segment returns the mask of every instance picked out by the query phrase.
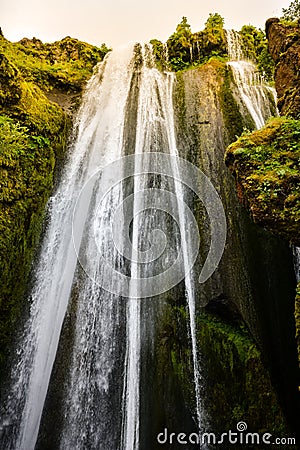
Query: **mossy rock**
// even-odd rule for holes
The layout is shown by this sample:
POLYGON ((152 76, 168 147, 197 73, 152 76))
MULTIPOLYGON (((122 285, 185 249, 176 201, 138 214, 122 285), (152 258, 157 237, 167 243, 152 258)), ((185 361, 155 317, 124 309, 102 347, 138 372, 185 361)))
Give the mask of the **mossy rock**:
POLYGON ((300 121, 283 117, 271 119, 263 129, 250 133, 245 134, 229 147, 226 152, 225 161, 234 174, 236 180, 239 199, 249 210, 254 221, 258 224, 298 246, 300 245, 299 229, 300 213, 300 145, 299 141, 300 133, 300 121))
POLYGON ((16 43, 12 43, 0 36, 0 51, 8 60, 12 62, 22 75, 24 79, 35 83, 41 88, 46 91, 50 91, 54 88, 59 88, 68 92, 81 92, 86 82, 93 73, 93 68, 98 62, 102 61, 109 50, 104 43, 100 48, 67 36, 62 40, 49 44, 45 44, 41 41, 35 38, 31 40, 26 38, 16 43))
MULTIPOLYGON (((56 152, 61 150, 59 139, 46 134, 35 134, 15 120, 11 119, 6 116, 0 116, 0 168, 1 172, 0 183, 1 187, 0 208, 0 248, 1 270, 0 281, 1 285, 0 302, 0 336, 1 346, 0 361, 4 359, 15 331, 16 323, 22 309, 22 298, 26 288, 31 263, 41 230, 45 207, 53 185, 56 156, 56 152)), ((56 125, 60 132, 60 138, 66 140, 66 123, 64 115, 58 112, 56 125)), ((32 124, 32 129, 36 129, 36 124, 32 124)), ((49 115, 48 122, 52 123, 49 115)))
POLYGON ((29 62, 28 67, 34 61, 37 74, 40 67, 37 61, 44 58, 37 52, 45 47, 35 40, 36 56, 26 56, 20 49, 20 44, 13 44, 0 37, 1 54, 0 59, 1 70, 0 79, 1 83, 0 98, 0 183, 1 187, 0 206, 0 252, 1 268, 0 281, 1 285, 0 302, 0 339, 1 343, 0 360, 0 370, 5 370, 5 361, 17 329, 17 325, 25 306, 23 298, 28 284, 28 278, 32 261, 40 236, 46 205, 53 187, 55 172, 64 155, 71 124, 71 120, 57 103, 49 101, 45 94, 49 85, 36 85, 33 76, 27 77, 22 71, 21 60, 25 65, 26 57, 29 62))
POLYGON ((279 435, 286 432, 286 424, 267 370, 264 366, 260 352, 244 325, 226 323, 219 318, 207 313, 202 313, 198 318, 198 344, 201 351, 202 366, 205 371, 205 409, 214 432, 221 433, 225 430, 234 429, 239 421, 247 422, 248 430, 259 433, 269 432, 279 435))
POLYGON ((242 134, 244 127, 246 127, 246 122, 244 117, 241 113, 239 106, 233 94, 233 81, 231 72, 228 67, 229 66, 223 65, 223 82, 221 86, 220 93, 220 102, 224 119, 225 129, 227 133, 227 138, 229 143, 234 142, 238 136, 242 134))
POLYGON ((20 100, 21 94, 21 85, 19 73, 17 69, 7 58, 3 53, 0 53, 0 108, 6 107, 10 107, 16 104, 20 100))

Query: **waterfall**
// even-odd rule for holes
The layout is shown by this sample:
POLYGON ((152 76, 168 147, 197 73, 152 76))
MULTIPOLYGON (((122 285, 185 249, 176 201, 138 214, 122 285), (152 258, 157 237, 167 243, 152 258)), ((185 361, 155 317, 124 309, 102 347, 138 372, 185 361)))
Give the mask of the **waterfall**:
POLYGON ((193 47, 192 44, 189 48, 190 56, 190 62, 192 65, 193 61, 193 47))
POLYGON ((297 247, 293 246, 293 253, 294 265, 296 277, 297 282, 299 283, 300 281, 300 247, 297 247))
MULTIPOLYGON (((182 234, 182 243, 184 259, 184 263, 186 266, 185 274, 186 272, 185 282, 186 294, 188 306, 191 341, 192 346, 193 366, 195 391, 197 415, 198 426, 199 430, 203 430, 205 421, 203 411, 203 406, 201 401, 200 386, 202 379, 199 364, 196 333, 196 311, 195 292, 192 275, 188 268, 190 265, 189 258, 190 260, 189 251, 191 243, 191 238, 188 233, 188 228, 183 211, 180 211, 179 215, 180 219, 180 230, 185 230, 182 234)), ((176 144, 175 128, 174 123, 174 117, 172 105, 173 86, 174 78, 173 74, 169 74, 168 99, 167 105, 169 105, 168 111, 169 123, 168 129, 171 130, 169 138, 170 153, 174 156, 179 156, 176 144)), ((175 176, 175 191, 178 198, 182 199, 184 198, 184 194, 181 183, 176 180, 180 179, 179 172, 179 168, 175 166, 173 169, 175 176)))
POLYGON ((166 67, 168 67, 169 63, 169 52, 167 43, 164 43, 163 46, 163 57, 166 64, 166 67))
MULTIPOLYGON (((54 364, 60 349, 66 315, 72 310, 73 336, 65 363, 61 405, 63 421, 59 425, 59 449, 64 450, 82 449, 135 450, 141 448, 141 435, 143 392, 142 368, 145 361, 145 347, 155 334, 156 323, 150 319, 163 310, 168 283, 158 276, 165 271, 171 288, 184 279, 195 394, 195 422, 200 434, 206 427, 206 418, 202 400, 203 382, 196 330, 196 288, 192 268, 194 260, 194 230, 184 205, 189 203, 189 191, 181 182, 182 177, 177 146, 173 102, 175 74, 157 71, 151 46, 137 44, 120 48, 108 54, 89 82, 75 123, 73 144, 58 187, 49 202, 46 231, 33 277, 33 288, 30 294, 30 315, 18 344, 16 360, 12 368, 10 389, 1 409, 0 442, 4 450, 34 450, 46 409, 45 404, 52 381, 54 364), (158 171, 159 153, 170 156, 168 172, 158 171), (181 262, 180 276, 173 276, 170 271, 173 259, 181 262), (159 280, 153 285, 144 282, 149 279, 159 280), (167 197, 161 196, 160 191, 167 192, 167 197), (177 219, 171 224, 170 216, 177 219)), ((275 99, 275 91, 262 81, 254 64, 244 60, 239 33, 227 31, 229 61, 237 102, 247 111, 258 129, 271 114, 270 98, 275 99)))
MULTIPOLYGON (((77 138, 59 187, 49 204, 49 221, 39 262, 35 272, 35 284, 30 297, 31 305, 30 316, 17 352, 18 358, 12 372, 12 387, 5 408, 5 414, 1 429, 3 435, 2 440, 6 449, 33 449, 36 441, 42 412, 62 326, 71 290, 77 259, 72 240, 72 215, 79 192, 97 165, 107 164, 110 160, 118 156, 122 135, 125 103, 129 88, 130 76, 128 65, 132 57, 132 48, 113 53, 100 65, 98 71, 90 81, 76 122, 77 138), (105 140, 106 152, 98 147, 101 140, 105 140)), ((88 208, 83 208, 81 212, 82 227, 78 234, 83 233, 83 227, 88 208)))
MULTIPOLYGON (((107 173, 100 171, 124 156, 163 152, 173 157, 177 157, 173 107, 173 94, 174 74, 160 72, 156 69, 151 48, 147 45, 132 45, 112 51, 100 65, 88 85, 75 125, 76 139, 57 190, 49 202, 47 227, 34 277, 34 286, 30 295, 30 315, 19 343, 16 360, 11 376, 11 387, 2 411, 0 443, 7 450, 33 450, 35 447, 64 320, 68 307, 73 309, 75 318, 72 348, 67 349, 70 361, 65 369, 68 378, 63 387, 63 409, 64 419, 60 426, 60 446, 62 450, 91 448, 109 450, 136 450, 140 446, 141 370, 145 334, 153 334, 154 323, 143 323, 143 318, 150 307, 139 278, 155 276, 162 271, 171 267, 172 259, 182 253, 183 271, 186 275, 185 284, 192 348, 198 427, 203 427, 204 416, 200 395, 201 376, 197 352, 195 315, 196 311, 193 277, 190 271, 193 257, 191 222, 182 205, 185 200, 185 192, 180 183, 180 171, 173 158, 171 166, 172 179, 164 175, 154 175, 151 160, 135 159, 132 176, 126 176, 129 163, 120 162, 117 170, 107 173), (168 254, 161 254, 159 244, 149 253, 148 249, 153 231, 162 228, 169 239, 168 254), (168 194, 168 208, 160 212, 158 206, 148 212, 149 197, 143 198, 145 190, 154 198, 158 190, 166 190, 168 194), (116 247, 110 224, 117 210, 117 226, 119 247, 116 247), (112 185, 103 199, 103 190, 115 175, 125 174, 120 183, 112 185), (128 286, 128 292, 124 292, 120 282, 109 271, 108 266, 116 270, 128 286), (178 216, 177 224, 171 225, 167 213, 178 216), (151 266, 156 247, 159 251, 158 261, 151 266), (148 252, 151 261, 140 259, 148 252), (131 198, 130 207, 126 202, 126 196, 131 198)), ((158 293, 155 307, 159 309, 165 300, 158 293)), ((184 278, 175 278, 174 286, 184 278)), ((158 204, 165 200, 158 198, 158 204)))
POLYGON ((230 62, 231 61, 238 61, 245 60, 246 58, 242 49, 242 46, 240 34, 237 31, 233 30, 226 30, 227 49, 230 62))
POLYGON ((259 129, 263 127, 267 119, 273 115, 272 113, 271 104, 276 105, 277 97, 275 89, 264 82, 258 71, 256 66, 253 62, 245 60, 246 58, 242 49, 242 44, 240 34, 233 30, 226 30, 227 43, 229 59, 228 65, 231 69, 234 82, 238 90, 240 100, 250 115, 256 128, 259 129))

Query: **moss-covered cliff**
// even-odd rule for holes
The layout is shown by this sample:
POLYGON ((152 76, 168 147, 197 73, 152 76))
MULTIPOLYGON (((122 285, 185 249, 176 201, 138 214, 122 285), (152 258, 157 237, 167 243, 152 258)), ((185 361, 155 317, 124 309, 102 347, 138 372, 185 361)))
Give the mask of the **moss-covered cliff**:
POLYGON ((225 161, 234 174, 236 180, 238 196, 243 205, 248 209, 254 222, 279 235, 296 245, 300 245, 299 229, 300 225, 300 147, 299 143, 300 129, 299 121, 287 118, 275 118, 268 122, 264 129, 244 135, 240 138, 227 149, 225 161))
POLYGON ((2 369, 16 329, 16 321, 19 317, 22 306, 22 298, 26 288, 32 259, 38 242, 47 201, 52 190, 56 169, 64 154, 74 112, 86 80, 91 76, 94 65, 103 58, 108 49, 104 46, 100 49, 72 38, 67 38, 52 44, 44 44, 37 39, 25 39, 13 44, 0 35, 0 167, 1 171, 0 184, 1 188, 0 201, 0 262, 1 266, 0 283, 0 340, 1 344, 0 363, 2 369))
MULTIPOLYGON (((211 419, 212 428, 225 429, 230 422, 233 427, 237 418, 244 414, 244 420, 256 428, 260 421, 268 430, 279 430, 285 427, 282 410, 292 429, 296 427, 294 418, 297 410, 297 370, 296 347, 294 338, 295 328, 293 321, 294 295, 293 283, 294 277, 291 254, 287 244, 253 223, 238 200, 235 189, 234 180, 224 163, 224 153, 227 145, 242 132, 248 121, 238 101, 239 94, 228 66, 217 58, 213 58, 200 67, 178 72, 174 96, 178 148, 181 155, 189 159, 209 177, 221 197, 228 221, 228 232, 226 246, 220 265, 211 278, 197 290, 199 351, 203 356, 205 375, 205 390, 203 397, 209 397, 206 409, 211 419), (201 306, 211 313, 205 319, 201 318, 201 306), (268 407, 257 399, 268 394, 268 407), (239 346, 245 344, 242 355, 239 346), (226 310, 226 317, 220 313, 226 310), (251 380, 246 388, 247 380, 251 380), (233 399, 234 405, 229 402, 233 399)), ((195 212, 199 225, 201 240, 200 268, 209 247, 206 231, 209 225, 200 203, 195 203, 195 212)), ((177 367, 181 366, 177 357, 177 367)))
MULTIPOLYGON (((300 60, 300 30, 298 22, 286 24, 278 19, 269 19, 266 24, 266 31, 269 42, 269 50, 275 62, 275 81, 278 98, 278 107, 283 117, 271 120, 263 129, 250 134, 246 134, 227 149, 225 160, 235 177, 240 201, 246 206, 255 222, 297 246, 300 245, 299 225, 300 221, 300 145, 299 141, 300 131, 299 113, 300 109, 300 80, 299 76, 300 60)), ((296 318, 297 336, 299 336, 300 324, 297 303, 296 304, 296 318)))
MULTIPOLYGON (((173 68, 178 70, 174 96, 179 152, 202 169, 211 179, 222 198, 228 219, 228 237, 224 257, 217 272, 197 293, 199 305, 211 312, 198 314, 198 340, 206 372, 206 409, 217 432, 231 428, 240 420, 245 420, 254 431, 287 432, 283 413, 290 419, 296 409, 294 403, 295 383, 292 312, 292 268, 290 263, 288 245, 252 223, 238 203, 231 177, 223 162, 224 148, 250 124, 240 111, 231 74, 223 58, 226 54, 223 24, 215 34, 212 28, 193 38, 184 22, 168 47, 178 45, 171 56, 173 68), (189 71, 179 71, 194 64, 201 66, 189 71), (224 305, 229 320, 220 313, 224 305), (203 47, 197 46, 205 37, 207 41, 203 47)), ((32 259, 40 231, 45 205, 51 191, 57 162, 63 153, 71 121, 68 115, 94 65, 107 52, 106 48, 99 49, 69 38, 58 43, 46 45, 35 39, 12 44, 3 39, 1 45, 0 135, 2 196, 0 205, 1 255, 3 295, 1 306, 0 338, 4 345, 2 358, 10 344, 20 310, 32 259)), ((242 137, 227 153, 228 162, 239 178, 239 199, 248 206, 252 204, 256 222, 273 231, 274 218, 269 219, 275 208, 282 235, 286 237, 287 222, 296 237, 297 233, 292 217, 299 206, 297 186, 297 123, 291 119, 275 119, 264 132, 242 137), (276 132, 285 128, 290 131, 289 140, 276 132), (275 178, 281 187, 276 191, 271 188, 275 178), (281 153, 282 142, 286 145, 285 152, 281 153)), ((163 388, 168 384, 172 393, 178 388, 178 395, 170 409, 173 422, 177 424, 180 413, 173 417, 172 406, 187 405, 193 402, 192 368, 189 343, 181 339, 186 336, 187 318, 182 304, 175 306, 173 298, 167 311, 160 323, 160 334, 157 338, 157 353, 156 368, 160 386, 149 384, 149 396, 157 390, 154 402, 157 411, 164 400, 163 388)), ((195 209, 198 220, 202 224, 204 213, 197 203, 195 209)), ((200 258, 204 258, 208 243, 204 239, 200 258)), ((156 42, 161 53, 164 47, 156 42)), ((144 406, 143 415, 150 414, 144 406)), ((193 426, 187 422, 187 430, 193 426)))

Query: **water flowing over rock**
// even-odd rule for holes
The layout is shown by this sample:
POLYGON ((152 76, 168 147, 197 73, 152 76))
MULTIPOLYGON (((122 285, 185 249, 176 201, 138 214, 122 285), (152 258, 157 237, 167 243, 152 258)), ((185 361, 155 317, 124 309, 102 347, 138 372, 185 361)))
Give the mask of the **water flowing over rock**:
POLYGON ((261 128, 264 126, 266 119, 272 116, 272 100, 276 105, 276 91, 263 81, 254 63, 250 61, 246 61, 243 53, 239 34, 233 30, 227 30, 228 52, 230 61, 228 64, 232 70, 234 81, 239 92, 240 99, 248 111, 257 129, 261 128))
MULTIPOLYGON (((155 438, 163 425, 177 431, 200 433, 215 427, 208 413, 202 350, 198 345, 197 312, 211 302, 217 306, 220 299, 227 299, 228 310, 244 320, 252 335, 266 353, 276 346, 280 358, 279 381, 285 375, 281 365, 291 360, 283 352, 281 340, 286 325, 278 324, 279 336, 274 337, 270 330, 278 318, 276 307, 259 321, 263 299, 269 307, 272 301, 277 307, 281 297, 280 283, 290 283, 292 267, 289 250, 283 243, 273 240, 263 231, 258 231, 245 215, 235 196, 233 183, 223 161, 226 138, 225 120, 220 101, 220 81, 213 66, 186 72, 176 78, 174 73, 158 71, 150 46, 137 44, 120 48, 107 55, 88 84, 75 126, 76 138, 58 186, 49 203, 47 228, 34 274, 30 314, 20 339, 7 398, 2 409, 0 443, 5 450, 62 449, 144 450, 160 448, 155 438), (211 278, 199 285, 199 273, 208 257, 213 229, 209 220, 211 197, 203 180, 198 178, 206 209, 196 203, 192 189, 181 183, 182 175, 178 156, 188 159, 208 176, 222 200, 228 224, 228 236, 223 260, 211 278), (173 308, 185 315, 187 328, 180 334, 185 336, 190 357, 184 354, 177 340, 175 327, 167 316, 173 308), (192 209, 200 227, 200 254, 193 261, 195 242, 193 216, 192 209), (147 290, 143 283, 146 278, 158 280, 163 271, 170 275, 147 290), (160 152, 169 156, 169 167, 157 170, 160 152), (182 359, 176 368, 176 352, 166 353, 171 341, 182 359), (171 269, 180 256, 182 261, 175 278, 171 269), (277 265, 278 255, 287 263, 281 272, 277 265), (167 200, 159 195, 158 190, 167 192, 167 200), (274 267, 278 279, 271 281, 274 267)), ((228 40, 233 61, 227 63, 232 72, 232 91, 242 115, 247 113, 253 127, 260 127, 270 115, 274 101, 274 91, 259 78, 252 63, 243 61, 237 36, 229 31, 228 40)), ((225 219, 219 214, 219 227, 226 231, 225 219)), ((281 313, 283 319, 290 315, 289 303, 281 313)))

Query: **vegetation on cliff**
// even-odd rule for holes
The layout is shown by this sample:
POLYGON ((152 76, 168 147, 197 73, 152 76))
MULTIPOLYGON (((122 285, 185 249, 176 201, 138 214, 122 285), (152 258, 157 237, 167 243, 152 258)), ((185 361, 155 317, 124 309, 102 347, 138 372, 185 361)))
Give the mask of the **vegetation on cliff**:
POLYGON ((225 32, 223 27, 224 25, 224 20, 218 13, 210 15, 205 24, 204 30, 192 34, 190 25, 187 22, 187 18, 183 17, 181 22, 177 25, 176 30, 169 38, 167 42, 169 61, 171 69, 176 71, 184 69, 194 65, 202 64, 208 60, 212 56, 227 57, 227 49, 225 32))
POLYGON ((300 245, 299 229, 300 225, 300 122, 290 118, 275 118, 268 122, 265 128, 249 134, 245 134, 228 148, 226 154, 226 162, 233 172, 237 183, 238 194, 241 201, 249 210, 254 221, 274 233, 282 236, 296 245, 300 245))
POLYGON ((251 25, 246 25, 241 28, 240 34, 242 43, 242 47, 243 53, 246 57, 248 59, 256 63, 259 71, 264 78, 268 81, 272 81, 274 76, 274 61, 271 56, 268 49, 268 43, 265 32, 260 29, 258 29, 251 25))
POLYGON ((249 428, 258 432, 270 431, 279 435, 286 432, 286 424, 273 386, 268 373, 262 362, 262 356, 247 329, 242 323, 230 324, 211 314, 204 313, 199 316, 198 339, 202 352, 203 366, 209 375, 209 380, 206 387, 206 411, 213 419, 214 429, 221 433, 225 430, 231 429, 241 420, 246 421, 249 428))
MULTIPOLYGON (((283 10, 283 18, 280 22, 278 18, 269 19, 266 24, 266 32, 269 52, 274 61, 275 69, 274 76, 276 89, 278 97, 278 109, 283 117, 271 120, 264 129, 243 136, 227 149, 225 160, 233 172, 236 179, 238 195, 242 203, 248 208, 254 221, 297 246, 300 245, 299 227, 300 221, 300 93, 300 80, 299 76, 300 64, 300 53, 299 0, 294 0, 288 8, 283 10)), ((296 321, 299 365, 300 361, 299 331, 300 327, 299 312, 299 284, 298 287, 295 312, 296 321)))
MULTIPOLYGON (((197 339, 201 353, 201 374, 206 380, 203 387, 203 404, 208 424, 211 422, 211 431, 217 434, 233 428, 241 420, 246 421, 249 429, 259 432, 268 431, 279 435, 287 432, 286 425, 276 394, 267 370, 264 366, 262 355, 243 322, 239 320, 227 320, 204 310, 197 316, 197 339)), ((194 397, 192 357, 188 342, 183 342, 179 339, 178 326, 183 326, 188 320, 188 315, 184 306, 173 308, 161 339, 164 350, 169 352, 173 371, 177 378, 187 404, 193 405, 194 397)))
POLYGON ((95 64, 102 60, 109 50, 104 43, 100 48, 69 37, 67 37, 59 41, 52 43, 44 43, 37 38, 30 39, 24 38, 20 42, 12 43, 3 38, 0 39, 0 53, 13 63, 25 80, 34 82, 40 87, 45 90, 51 90, 55 87, 69 91, 78 92, 84 87, 86 81, 91 75, 95 64))
POLYGON ((1 187, 0 202, 0 261, 1 267, 0 282, 1 286, 0 299, 0 339, 1 343, 0 364, 5 360, 22 306, 22 297, 26 288, 31 263, 41 230, 45 207, 53 186, 56 166, 64 153, 71 124, 70 109, 66 108, 68 114, 56 103, 49 100, 52 91, 56 89, 64 106, 67 101, 80 95, 85 82, 91 76, 94 64, 101 60, 108 50, 104 45, 100 49, 75 39, 67 38, 53 44, 44 44, 37 39, 25 39, 13 44, 0 35, 0 166, 1 172, 0 183, 1 187))
MULTIPOLYGON (((203 30, 193 33, 186 17, 183 17, 181 21, 177 26, 175 31, 168 39, 165 47, 162 42, 155 39, 151 40, 158 64, 159 68, 165 68, 165 59, 167 53, 169 62, 168 68, 174 71, 178 71, 192 68, 204 64, 211 58, 216 57, 224 61, 228 61, 227 40, 223 17, 217 13, 209 15, 203 30)), ((260 73, 268 80, 273 80, 274 63, 268 51, 267 39, 264 31, 255 28, 254 26, 248 25, 241 28, 240 35, 242 40, 244 52, 247 58, 257 62, 260 73)))

